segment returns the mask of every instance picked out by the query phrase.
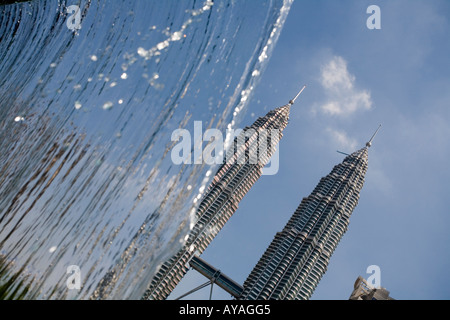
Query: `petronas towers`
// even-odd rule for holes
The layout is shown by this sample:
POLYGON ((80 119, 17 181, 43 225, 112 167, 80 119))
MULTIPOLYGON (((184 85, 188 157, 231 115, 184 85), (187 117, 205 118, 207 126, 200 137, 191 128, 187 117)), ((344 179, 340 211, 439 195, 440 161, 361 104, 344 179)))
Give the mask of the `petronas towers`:
MULTIPOLYGON (((235 298, 245 300, 264 300, 271 299, 282 300, 309 299, 326 270, 331 256, 348 227, 350 217, 358 202, 368 164, 368 150, 376 133, 365 147, 349 155, 326 176, 322 178, 311 194, 302 200, 283 230, 277 234, 244 283, 241 294, 235 298)), ((209 188, 197 209, 196 222, 181 250, 160 267, 143 299, 165 300, 189 269, 189 262, 202 253, 237 209, 240 201, 262 175, 262 170, 269 161, 288 123, 290 109, 304 88, 286 105, 269 112, 263 117, 258 118, 250 127, 246 127, 228 151, 227 158, 218 170, 209 188)))

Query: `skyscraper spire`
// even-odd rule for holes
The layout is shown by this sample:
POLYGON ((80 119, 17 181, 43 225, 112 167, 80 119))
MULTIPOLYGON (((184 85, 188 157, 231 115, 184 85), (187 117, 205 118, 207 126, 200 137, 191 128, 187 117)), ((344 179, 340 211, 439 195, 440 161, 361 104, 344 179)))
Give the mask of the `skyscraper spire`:
POLYGON ((240 201, 262 174, 262 170, 269 161, 280 139, 289 119, 290 107, 298 97, 304 87, 295 98, 288 104, 268 112, 265 116, 257 119, 251 126, 244 129, 239 137, 235 138, 234 143, 227 152, 226 159, 217 172, 196 212, 196 222, 188 235, 187 240, 181 250, 162 265, 154 277, 148 289, 142 299, 157 300, 166 299, 188 270, 189 261, 195 256, 202 253, 237 209, 240 201), (257 153, 257 161, 252 162, 252 156, 257 153))
POLYGON ((372 142, 375 137, 380 129, 382 125, 380 124, 379 126, 369 141, 369 142, 366 143, 366 146, 370 148, 372 144, 372 142))
POLYGON ((304 90, 306 87, 306 86, 305 84, 302 88, 293 99, 289 101, 289 105, 293 105, 294 104, 296 100, 304 90))
POLYGON ((368 148, 364 147, 348 156, 339 164, 334 167, 331 173, 321 179, 319 183, 310 195, 303 199, 283 230, 277 233, 274 239, 248 277, 244 284, 244 291, 239 299, 250 300, 266 300, 270 299, 283 300, 309 299, 326 270, 331 256, 348 227, 350 217, 358 202, 368 164, 368 148))

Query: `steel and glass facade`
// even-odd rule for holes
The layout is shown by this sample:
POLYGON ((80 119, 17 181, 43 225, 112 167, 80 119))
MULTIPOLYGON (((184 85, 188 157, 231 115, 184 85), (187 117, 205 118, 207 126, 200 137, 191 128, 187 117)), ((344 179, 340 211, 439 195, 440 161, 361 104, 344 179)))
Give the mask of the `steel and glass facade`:
POLYGON ((194 256, 202 253, 238 208, 238 204, 262 174, 262 170, 269 161, 280 139, 289 119, 290 108, 295 99, 287 104, 269 112, 263 117, 258 118, 250 127, 246 127, 236 139, 228 150, 224 162, 215 175, 196 212, 195 223, 188 236, 187 240, 181 250, 162 265, 153 279, 149 288, 142 299, 159 300, 166 299, 189 269, 189 262, 194 256))
POLYGON ((359 200, 359 195, 364 183, 364 178, 368 165, 368 150, 370 143, 366 147, 349 155, 339 164, 334 167, 330 174, 322 178, 311 194, 306 198, 304 198, 283 230, 277 233, 274 239, 244 283, 244 291, 239 299, 254 300, 266 300, 270 299, 283 300, 309 299, 326 270, 331 256, 348 227, 350 217, 359 200))

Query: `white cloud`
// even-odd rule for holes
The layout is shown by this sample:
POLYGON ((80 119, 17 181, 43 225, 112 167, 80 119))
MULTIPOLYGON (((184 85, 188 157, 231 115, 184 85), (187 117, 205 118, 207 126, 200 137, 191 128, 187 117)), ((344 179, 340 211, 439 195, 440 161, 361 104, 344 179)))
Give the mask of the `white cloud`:
POLYGON ((330 135, 337 147, 343 151, 352 152, 357 149, 358 143, 355 139, 348 137, 348 136, 345 132, 337 130, 331 128, 327 128, 327 133, 330 135))
POLYGON ((320 81, 322 86, 325 90, 327 100, 318 107, 323 113, 331 115, 339 115, 344 116, 349 115, 359 110, 369 110, 372 106, 371 96, 369 91, 365 90, 358 90, 355 86, 355 76, 349 73, 347 66, 347 63, 342 57, 334 56, 331 60, 324 64, 321 71, 320 81))

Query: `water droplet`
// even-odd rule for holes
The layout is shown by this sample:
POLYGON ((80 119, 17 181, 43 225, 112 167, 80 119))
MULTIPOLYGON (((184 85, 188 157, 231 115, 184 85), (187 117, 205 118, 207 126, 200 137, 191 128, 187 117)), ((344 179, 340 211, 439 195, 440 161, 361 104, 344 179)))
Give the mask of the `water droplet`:
POLYGON ((176 31, 178 32, 174 32, 171 37, 171 41, 177 41, 181 40, 182 34, 180 31, 176 31))
POLYGON ((77 100, 74 104, 75 109, 79 110, 82 106, 82 104, 78 101, 77 100))
POLYGON ((108 110, 112 108, 113 107, 113 103, 109 101, 105 103, 102 108, 105 110, 108 110))
POLYGON ((148 51, 141 47, 139 47, 137 51, 137 52, 141 57, 145 57, 148 53, 148 51))
POLYGON ((169 41, 165 40, 166 41, 161 42, 156 45, 156 48, 159 50, 161 50, 169 46, 169 41))

